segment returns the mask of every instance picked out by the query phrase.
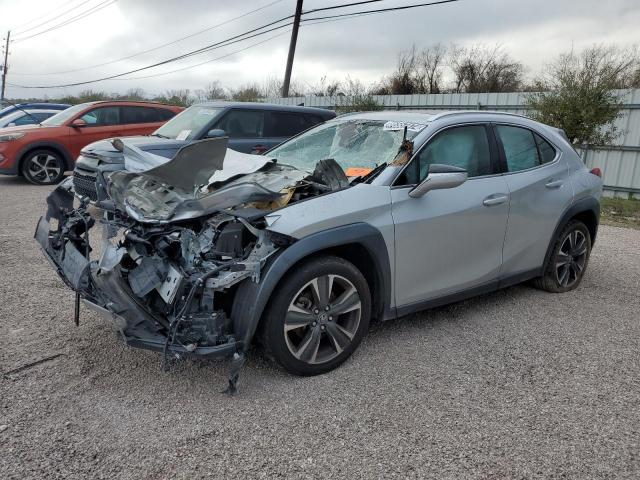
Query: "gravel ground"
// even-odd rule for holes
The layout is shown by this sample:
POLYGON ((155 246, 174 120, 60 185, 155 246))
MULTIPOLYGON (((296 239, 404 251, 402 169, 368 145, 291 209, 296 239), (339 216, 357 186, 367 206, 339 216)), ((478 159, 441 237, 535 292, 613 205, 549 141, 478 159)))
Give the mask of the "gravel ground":
POLYGON ((48 188, 30 186, 20 179, 0 177, 0 271, 5 280, 0 286, 0 372, 0 478, 130 478, 141 479, 213 477, 220 478, 638 478, 640 474, 640 231, 603 226, 585 279, 578 291, 554 296, 523 285, 374 327, 357 352, 341 369, 317 378, 297 378, 283 373, 254 351, 242 372, 241 395, 232 399, 220 393, 225 384, 226 366, 218 362, 186 361, 167 374, 160 372, 160 355, 124 346, 105 322, 84 310, 79 329, 72 324, 73 295, 61 284, 32 239, 36 220, 43 212, 48 188), (44 362, 16 371, 40 359, 44 362))

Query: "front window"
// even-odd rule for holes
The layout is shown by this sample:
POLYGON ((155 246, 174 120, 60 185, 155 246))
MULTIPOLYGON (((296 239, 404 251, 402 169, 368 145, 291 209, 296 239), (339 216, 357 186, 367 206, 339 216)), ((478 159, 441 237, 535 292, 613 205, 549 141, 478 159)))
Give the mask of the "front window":
POLYGON ((81 118, 89 127, 94 126, 111 126, 120 124, 120 107, 109 106, 105 107, 96 108, 84 114, 81 118))
POLYGON ((59 126, 74 118, 81 112, 87 109, 88 104, 80 104, 68 108, 56 114, 42 122, 43 125, 55 126, 59 126))
MULTIPOLYGON (((280 163, 287 164, 302 170, 313 171, 318 161, 325 159, 334 159, 345 171, 350 168, 373 168, 380 164, 392 161, 398 152, 403 139, 404 122, 390 122, 383 120, 349 119, 330 121, 312 129, 274 149, 266 155, 270 158, 276 159, 280 163)), ((408 124, 407 138, 412 139, 425 125, 408 124)))
POLYGON ((191 140, 222 111, 223 108, 206 106, 191 106, 179 114, 174 117, 154 132, 153 135, 171 139, 186 140, 191 140))

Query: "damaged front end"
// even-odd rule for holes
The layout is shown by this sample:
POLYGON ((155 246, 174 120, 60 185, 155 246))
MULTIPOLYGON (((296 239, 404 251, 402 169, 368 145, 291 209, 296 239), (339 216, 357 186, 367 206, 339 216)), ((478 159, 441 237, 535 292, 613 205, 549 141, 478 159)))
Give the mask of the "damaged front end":
MULTIPOLYGON (((329 168, 311 174, 269 161, 229 170, 235 174, 216 177, 216 172, 221 170, 226 148, 226 140, 223 150, 216 144, 207 167, 189 171, 195 183, 181 175, 180 186, 170 185, 163 175, 177 175, 185 158, 180 153, 168 163, 141 173, 121 172, 112 175, 110 190, 112 201, 98 209, 75 197, 70 179, 62 183, 48 198, 48 213, 38 222, 35 237, 62 280, 76 292, 76 319, 80 301, 113 323, 129 345, 164 352, 163 360, 189 355, 213 357, 234 357, 237 368, 248 345, 245 337, 235 330, 230 317, 235 291, 242 282, 259 282, 262 270, 269 258, 295 240, 268 230, 264 215, 291 202, 346 186, 348 182, 329 168), (102 238, 93 238, 96 231, 102 238), (212 181, 202 184, 205 177, 212 181)), ((230 376, 230 391, 235 390, 236 369, 230 376)), ((200 147, 200 158, 207 153, 200 147)))

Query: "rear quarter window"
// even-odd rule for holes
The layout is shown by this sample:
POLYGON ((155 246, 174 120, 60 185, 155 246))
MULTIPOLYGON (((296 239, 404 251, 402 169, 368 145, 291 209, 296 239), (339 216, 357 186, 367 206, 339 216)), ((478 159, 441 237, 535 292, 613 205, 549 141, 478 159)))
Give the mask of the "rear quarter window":
POLYGON ((549 163, 555 159, 556 155, 556 151, 554 147, 550 145, 547 141, 537 134, 534 134, 538 148, 540 156, 540 160, 542 164, 549 163))

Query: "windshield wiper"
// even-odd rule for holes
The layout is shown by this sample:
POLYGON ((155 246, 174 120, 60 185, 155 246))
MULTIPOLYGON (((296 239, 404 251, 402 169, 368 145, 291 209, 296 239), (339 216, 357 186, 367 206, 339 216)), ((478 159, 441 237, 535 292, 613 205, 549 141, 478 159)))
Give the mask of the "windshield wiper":
POLYGON ((354 183, 362 183, 364 182, 372 179, 380 173, 387 166, 387 162, 383 162, 375 167, 370 172, 365 175, 356 177, 355 179, 351 181, 352 185, 354 183))
POLYGON ((154 133, 149 136, 153 136, 166 139, 171 139, 169 138, 171 137, 167 136, 161 134, 155 133, 154 133))

